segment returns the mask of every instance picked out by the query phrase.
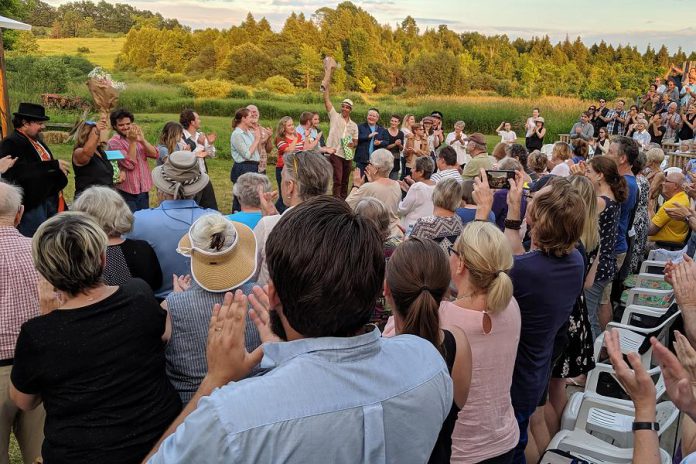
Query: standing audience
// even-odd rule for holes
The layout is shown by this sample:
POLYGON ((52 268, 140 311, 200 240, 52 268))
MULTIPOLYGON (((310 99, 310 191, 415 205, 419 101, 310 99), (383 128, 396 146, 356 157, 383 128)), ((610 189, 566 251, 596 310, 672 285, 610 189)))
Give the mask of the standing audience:
POLYGON ((72 162, 75 178, 75 198, 79 197, 82 192, 92 186, 98 186, 113 187, 125 178, 125 173, 121 174, 119 169, 114 170, 114 165, 107 158, 104 148, 105 144, 101 140, 101 134, 108 130, 105 116, 99 122, 87 121, 78 129, 75 146, 72 155, 72 162))

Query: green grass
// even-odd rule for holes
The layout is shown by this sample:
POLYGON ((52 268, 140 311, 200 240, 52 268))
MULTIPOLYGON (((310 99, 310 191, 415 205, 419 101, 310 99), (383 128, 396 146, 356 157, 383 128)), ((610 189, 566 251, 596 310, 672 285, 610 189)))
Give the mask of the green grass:
POLYGON ((115 59, 120 52, 125 42, 125 37, 119 37, 117 38, 74 38, 52 39, 38 39, 39 48, 41 53, 45 55, 78 55, 78 47, 86 47, 90 49, 90 53, 81 54, 95 64, 110 70, 114 68, 115 59))

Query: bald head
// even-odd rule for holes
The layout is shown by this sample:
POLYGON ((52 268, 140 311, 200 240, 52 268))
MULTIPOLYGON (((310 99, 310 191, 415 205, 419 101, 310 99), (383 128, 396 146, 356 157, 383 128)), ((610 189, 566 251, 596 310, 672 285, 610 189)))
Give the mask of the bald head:
POLYGON ((0 226, 10 226, 14 227, 16 218, 22 204, 22 200, 23 194, 21 188, 0 180, 0 226))

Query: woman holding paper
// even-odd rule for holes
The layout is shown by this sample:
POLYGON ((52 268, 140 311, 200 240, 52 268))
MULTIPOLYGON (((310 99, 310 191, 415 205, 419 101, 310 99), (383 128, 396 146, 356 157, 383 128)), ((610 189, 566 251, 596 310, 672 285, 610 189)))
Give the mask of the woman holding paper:
POLYGON ((101 131, 107 131, 106 117, 102 117, 99 122, 85 121, 78 131, 72 157, 72 162, 75 175, 75 197, 88 188, 95 185, 111 187, 115 184, 122 181, 121 174, 118 169, 116 161, 110 161, 104 149, 105 145, 100 139, 101 131))

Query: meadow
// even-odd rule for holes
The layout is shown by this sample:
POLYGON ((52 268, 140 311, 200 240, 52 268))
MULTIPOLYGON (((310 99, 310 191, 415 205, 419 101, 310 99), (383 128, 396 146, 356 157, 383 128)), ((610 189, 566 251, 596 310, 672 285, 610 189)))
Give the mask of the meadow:
POLYGON ((107 69, 113 69, 116 58, 125 42, 125 37, 116 37, 114 38, 74 38, 52 39, 38 39, 39 50, 43 54, 48 56, 55 55, 80 55, 84 56, 96 65, 101 66, 107 69), (83 47, 87 47, 90 51, 86 53, 79 53, 77 49, 83 47))

